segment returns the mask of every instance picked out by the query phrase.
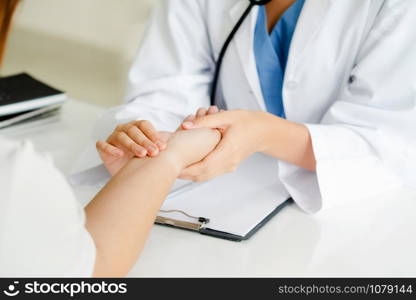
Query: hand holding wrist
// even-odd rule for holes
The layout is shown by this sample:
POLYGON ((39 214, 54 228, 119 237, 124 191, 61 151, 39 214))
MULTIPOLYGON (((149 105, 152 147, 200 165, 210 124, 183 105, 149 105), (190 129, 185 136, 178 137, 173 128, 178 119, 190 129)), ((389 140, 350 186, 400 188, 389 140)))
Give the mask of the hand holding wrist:
POLYGON ((213 150, 220 140, 221 136, 218 130, 206 129, 194 129, 196 130, 182 131, 178 131, 174 133, 168 142, 168 148, 160 154, 160 159, 162 159, 170 166, 179 172, 190 165, 200 161, 208 155, 213 150))

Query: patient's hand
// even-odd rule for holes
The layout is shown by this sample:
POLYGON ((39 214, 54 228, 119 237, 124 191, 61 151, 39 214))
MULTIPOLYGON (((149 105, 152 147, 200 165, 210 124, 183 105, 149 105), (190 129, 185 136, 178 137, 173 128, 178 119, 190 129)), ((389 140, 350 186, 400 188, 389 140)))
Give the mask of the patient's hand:
MULTIPOLYGON (((112 176, 116 174, 129 160, 135 156, 131 151, 122 150, 119 148, 109 143, 109 141, 97 141, 96 146, 97 150, 106 168, 111 175, 112 176)), ((172 134, 168 132, 158 132, 159 136, 166 144, 172 134)))
MULTIPOLYGON (((135 157, 142 158, 147 156, 152 157, 156 157, 166 149, 167 143, 171 133, 165 132, 158 132, 149 121, 135 121, 124 124, 119 124, 115 129, 106 141, 98 141, 96 146, 100 156, 110 174, 115 175, 131 158, 135 157)), ((183 122, 192 121, 204 116, 218 113, 219 109, 215 106, 212 106, 207 109, 201 108, 193 115, 188 116, 183 122)))
MULTIPOLYGON (((160 132, 160 136, 168 145, 167 149, 159 154, 163 159, 167 159, 172 165, 180 171, 192 164, 198 162, 208 155, 214 149, 221 139, 221 134, 216 130, 203 128, 205 129, 199 129, 183 131, 178 131, 174 133, 164 132, 160 132)), ((112 176, 116 174, 128 161, 135 156, 129 152, 124 152, 108 143, 100 140, 97 144, 97 149, 104 164, 107 169, 112 176)), ((154 159, 152 158, 143 158, 146 159, 154 159)))

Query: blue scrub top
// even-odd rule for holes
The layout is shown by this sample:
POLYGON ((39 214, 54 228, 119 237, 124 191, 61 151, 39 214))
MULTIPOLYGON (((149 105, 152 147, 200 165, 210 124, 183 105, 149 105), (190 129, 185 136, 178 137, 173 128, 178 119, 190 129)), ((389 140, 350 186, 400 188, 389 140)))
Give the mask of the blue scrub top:
POLYGON ((254 50, 258 74, 265 104, 268 112, 283 118, 285 117, 282 90, 286 66, 288 59, 290 45, 296 26, 299 17, 304 4, 305 0, 297 0, 281 17, 274 27, 270 35, 267 28, 267 16, 265 6, 259 6, 259 13, 255 30, 254 43, 254 50))

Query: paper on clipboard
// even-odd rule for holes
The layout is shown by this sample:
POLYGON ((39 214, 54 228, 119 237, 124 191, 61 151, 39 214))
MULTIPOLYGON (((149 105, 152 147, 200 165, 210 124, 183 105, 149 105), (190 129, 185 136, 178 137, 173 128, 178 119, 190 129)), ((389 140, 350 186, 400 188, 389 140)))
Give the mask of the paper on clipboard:
MULTIPOLYGON (((262 154, 257 153, 248 158, 234 173, 224 175, 205 183, 199 184, 180 183, 174 191, 168 198, 161 209, 163 211, 181 211, 191 216, 208 218, 210 223, 203 225, 210 229, 241 236, 246 235, 281 204, 288 199, 289 195, 278 177, 278 164, 276 159, 262 154)), ((158 216, 193 223, 196 220, 180 212, 161 213, 158 216)))

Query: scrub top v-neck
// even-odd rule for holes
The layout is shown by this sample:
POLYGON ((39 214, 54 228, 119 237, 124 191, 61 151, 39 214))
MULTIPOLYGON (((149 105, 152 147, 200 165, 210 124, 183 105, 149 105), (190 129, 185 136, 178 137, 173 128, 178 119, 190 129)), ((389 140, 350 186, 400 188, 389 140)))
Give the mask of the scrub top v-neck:
POLYGON ((292 6, 288 8, 275 25, 270 34, 267 27, 267 15, 265 6, 260 7, 255 31, 254 42, 254 50, 258 75, 265 104, 268 112, 280 117, 285 117, 282 90, 286 66, 288 59, 290 46, 297 22, 303 7, 305 0, 297 0, 292 6))

